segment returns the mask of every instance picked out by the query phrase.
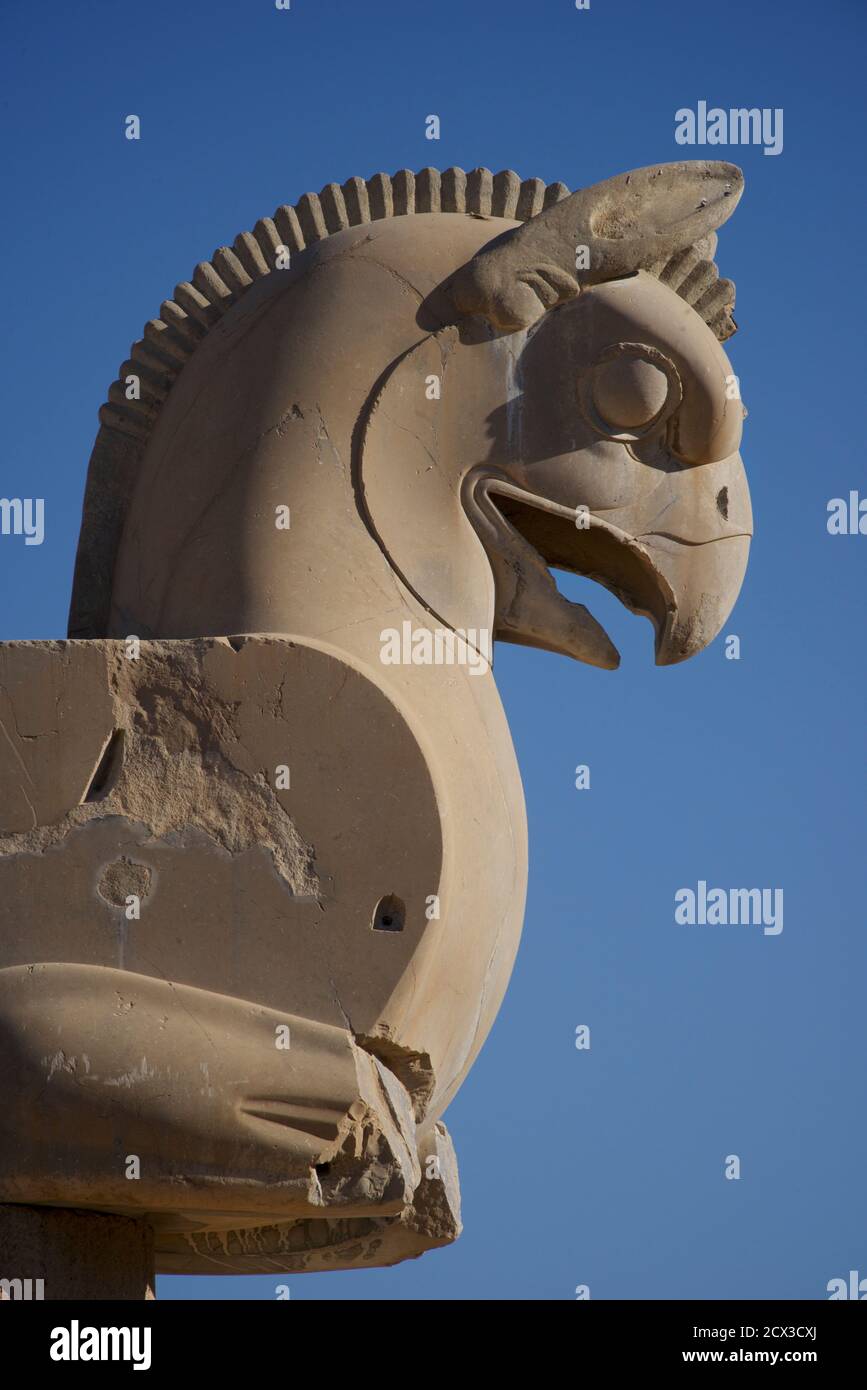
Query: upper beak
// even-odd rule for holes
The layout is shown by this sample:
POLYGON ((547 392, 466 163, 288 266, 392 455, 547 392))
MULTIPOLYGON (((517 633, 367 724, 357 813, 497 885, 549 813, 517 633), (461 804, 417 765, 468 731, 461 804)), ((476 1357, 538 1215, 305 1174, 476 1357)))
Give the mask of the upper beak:
POLYGON ((663 474, 659 485, 634 506, 606 511, 605 520, 626 530, 643 549, 660 602, 654 615, 656 665, 672 665, 700 652, 718 635, 735 605, 746 572, 753 522, 748 484, 739 452, 716 461, 663 474))
POLYGON ((655 660, 657 665, 671 665, 685 660, 706 648, 722 629, 734 606, 746 571, 750 541, 750 536, 740 535, 715 540, 692 546, 663 538, 648 538, 644 543, 661 587, 666 586, 671 596, 663 620, 656 624, 655 660))

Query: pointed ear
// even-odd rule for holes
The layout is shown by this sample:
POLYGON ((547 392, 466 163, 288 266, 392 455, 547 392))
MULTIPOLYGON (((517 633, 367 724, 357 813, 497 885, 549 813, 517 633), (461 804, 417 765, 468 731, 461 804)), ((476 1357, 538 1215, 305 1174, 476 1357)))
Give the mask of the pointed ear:
POLYGON ((734 165, 718 161, 685 161, 651 166, 620 175, 570 195, 482 249, 454 278, 450 292, 461 313, 481 313, 497 328, 508 330, 531 326, 549 308, 577 294, 582 286, 595 284, 665 263, 674 255, 713 233, 732 214, 743 190, 743 173, 734 165))
POLYGON ((490 562, 462 504, 460 482, 466 459, 474 460, 488 451, 484 434, 486 409, 494 410, 496 398, 485 404, 491 389, 483 363, 462 357, 460 369, 453 358, 461 349, 457 330, 451 328, 427 337, 397 361, 387 376, 373 404, 363 434, 360 468, 360 491, 365 520, 398 576, 443 626, 492 632, 495 594, 490 562), (469 389, 473 410, 463 409, 469 389))

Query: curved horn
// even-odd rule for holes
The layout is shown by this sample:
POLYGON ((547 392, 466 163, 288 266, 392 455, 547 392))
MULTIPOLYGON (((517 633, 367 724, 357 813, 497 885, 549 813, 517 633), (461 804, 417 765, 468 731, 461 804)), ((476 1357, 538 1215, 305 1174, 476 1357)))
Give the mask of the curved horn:
POLYGON ((551 307, 578 294, 581 288, 665 263, 671 256, 708 236, 732 214, 743 190, 743 174, 736 165, 719 161, 684 161, 636 169, 580 190, 490 243, 455 275, 451 289, 453 301, 462 314, 480 313, 499 329, 512 330, 529 327, 551 307))

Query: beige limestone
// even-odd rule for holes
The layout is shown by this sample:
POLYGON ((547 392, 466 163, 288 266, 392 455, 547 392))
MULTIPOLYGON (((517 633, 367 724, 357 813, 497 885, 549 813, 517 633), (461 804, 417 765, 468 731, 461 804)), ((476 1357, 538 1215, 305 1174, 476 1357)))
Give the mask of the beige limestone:
POLYGON ((485 1040, 505 993, 523 921, 527 834, 519 774, 489 662, 492 639, 514 641, 614 669, 618 653, 588 610, 558 594, 552 568, 593 576, 654 625, 657 663, 678 662, 707 646, 726 620, 743 578, 753 521, 739 447, 744 413, 721 342, 732 333, 733 288, 713 265, 717 228, 737 203, 743 179, 732 165, 695 162, 636 171, 579 193, 482 170, 354 179, 277 212, 202 264, 146 328, 104 406, 86 493, 68 642, 0 646, 0 778, 4 792, 0 847, 0 1072, 9 1101, 0 1120, 0 1203, 85 1207, 146 1219, 155 1231, 157 1268, 174 1272, 282 1271, 388 1264, 453 1240, 460 1230, 457 1166, 441 1117, 485 1040), (387 634, 409 635, 408 660, 386 661, 387 634), (467 637, 462 662, 447 659, 454 633, 467 637), (132 372, 143 389, 131 402, 122 386, 132 372))

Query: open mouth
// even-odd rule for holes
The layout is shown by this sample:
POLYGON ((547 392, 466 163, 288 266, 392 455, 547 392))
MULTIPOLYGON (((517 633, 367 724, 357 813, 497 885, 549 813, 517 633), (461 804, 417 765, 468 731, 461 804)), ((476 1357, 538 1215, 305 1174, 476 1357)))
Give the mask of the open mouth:
POLYGON ((565 653, 604 669, 617 669, 620 655, 606 632, 584 606, 570 601, 558 591, 551 569, 557 569, 595 580, 612 593, 633 613, 649 618, 655 628, 657 660, 674 624, 676 607, 672 590, 645 547, 626 532, 589 513, 575 510, 516 486, 504 478, 486 473, 477 475, 470 486, 477 517, 487 523, 477 527, 493 564, 499 587, 506 588, 505 603, 498 603, 498 634, 505 639, 565 653))

